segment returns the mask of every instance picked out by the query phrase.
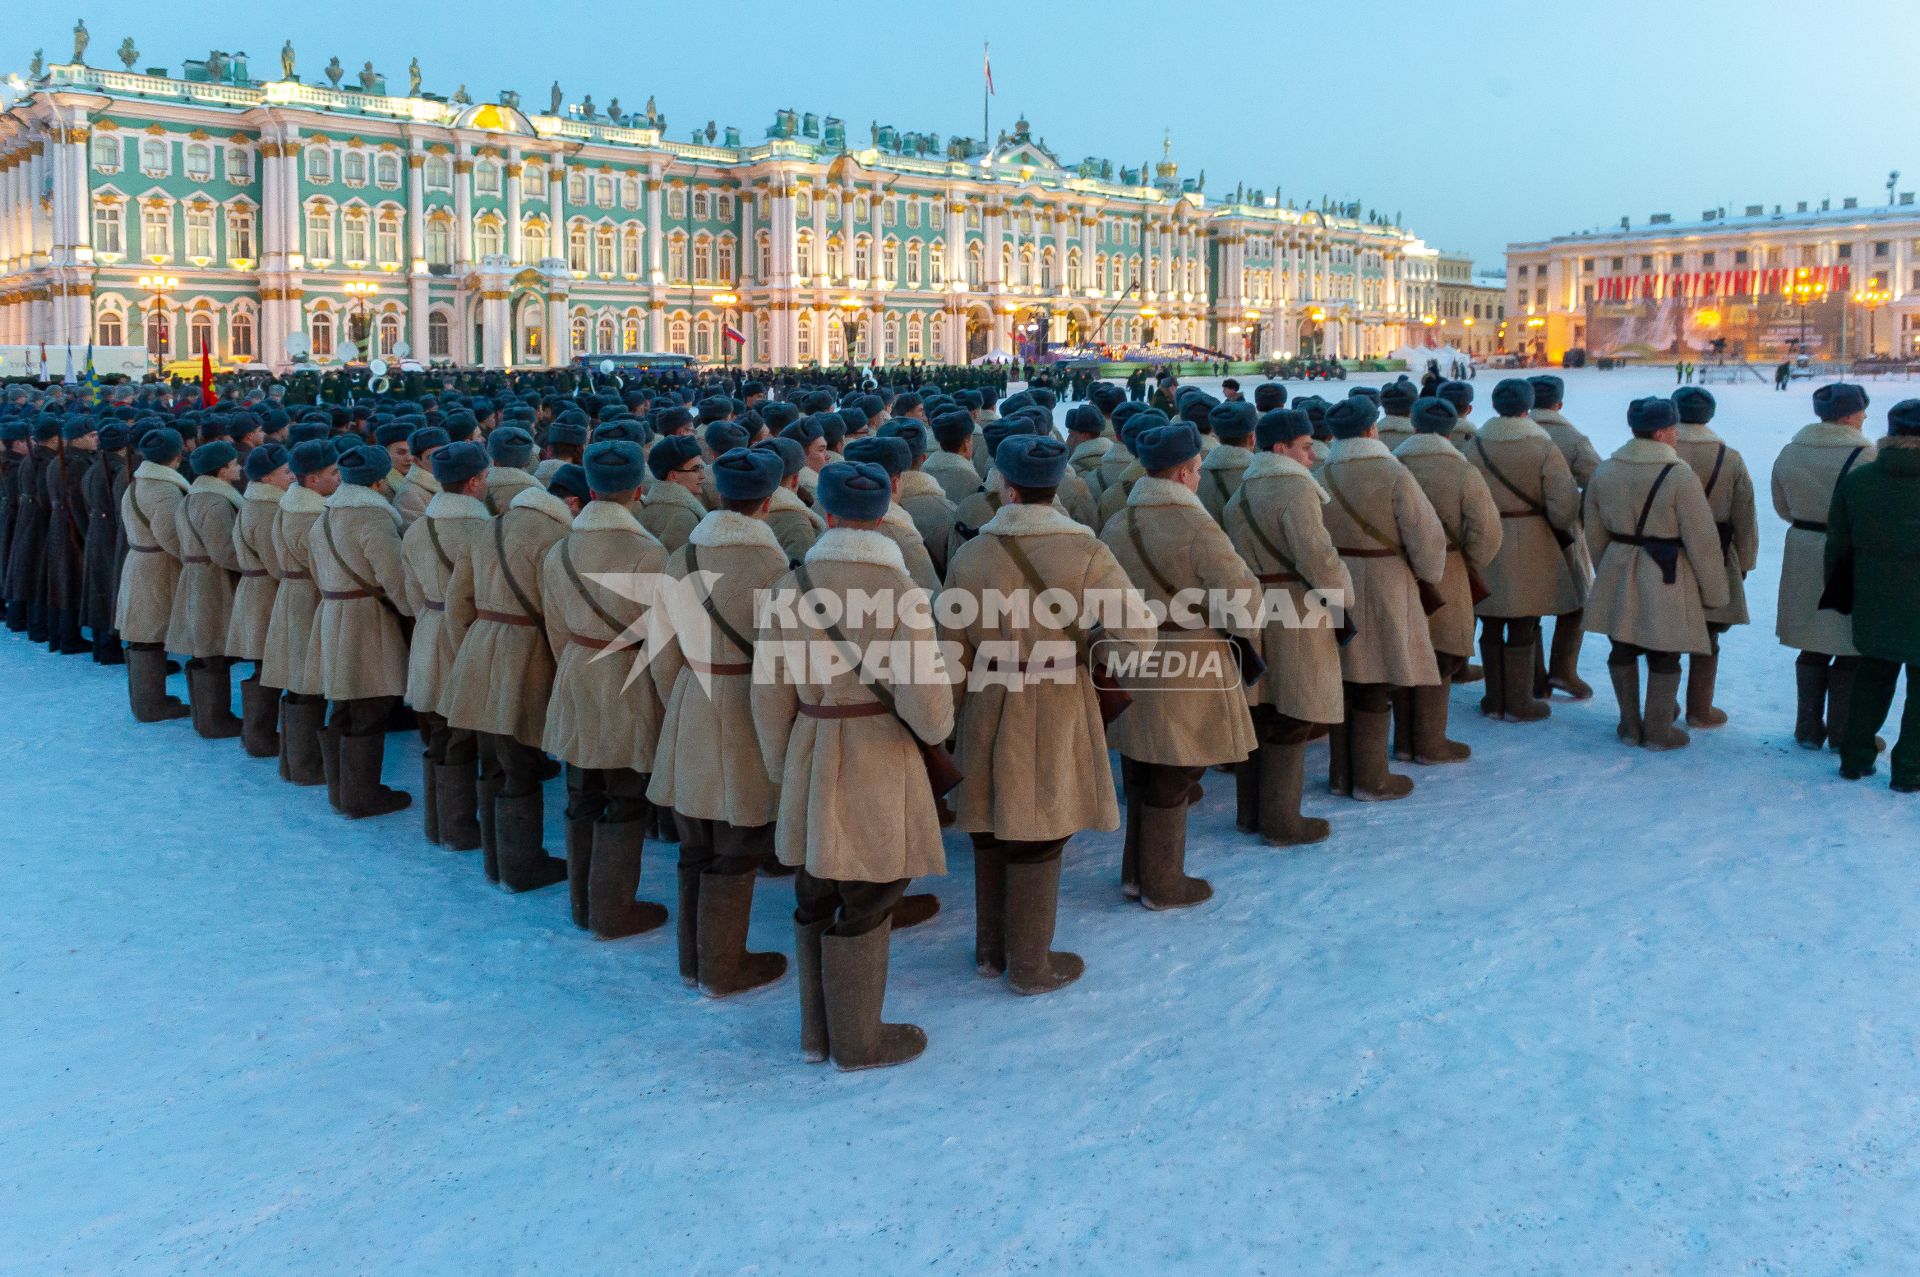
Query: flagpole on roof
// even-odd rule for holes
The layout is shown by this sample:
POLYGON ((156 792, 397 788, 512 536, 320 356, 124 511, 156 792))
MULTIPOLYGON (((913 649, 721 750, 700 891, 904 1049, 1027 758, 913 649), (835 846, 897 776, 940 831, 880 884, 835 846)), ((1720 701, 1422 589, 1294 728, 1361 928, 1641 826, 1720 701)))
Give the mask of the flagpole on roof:
POLYGON ((982 141, 986 156, 991 159, 992 138, 990 126, 990 99, 993 92, 990 59, 990 45, 983 41, 983 132, 982 141))

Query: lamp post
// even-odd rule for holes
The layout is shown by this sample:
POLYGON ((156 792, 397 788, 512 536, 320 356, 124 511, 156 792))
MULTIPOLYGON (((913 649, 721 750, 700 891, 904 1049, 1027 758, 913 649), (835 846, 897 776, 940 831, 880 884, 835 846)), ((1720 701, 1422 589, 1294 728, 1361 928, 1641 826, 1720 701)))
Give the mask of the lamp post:
POLYGON ((157 333, 150 324, 148 343, 154 355, 156 377, 160 373, 167 341, 169 324, 163 307, 164 296, 179 287, 178 277, 156 274, 141 276, 138 281, 141 288, 152 294, 148 309, 150 314, 158 313, 160 321, 157 333))
POLYGON ((1890 290, 1875 278, 1864 288, 1853 294, 1853 300, 1865 310, 1864 339, 1861 344, 1863 355, 1870 356, 1874 354, 1874 343, 1875 313, 1879 307, 1891 300, 1890 290))
POLYGON ((851 295, 847 295, 838 300, 838 314, 843 336, 843 359, 850 367, 854 362, 854 351, 860 329, 859 321, 854 317, 860 306, 859 300, 851 295))
MULTIPOLYGON (((372 281, 352 280, 344 284, 344 290, 351 300, 349 337, 357 345, 367 341, 371 331, 367 316, 371 300, 379 292, 379 286, 372 281)), ((368 341, 368 347, 361 353, 370 359, 374 353, 368 341)))
POLYGON ((731 361, 726 330, 731 326, 729 320, 733 308, 739 304, 739 297, 732 292, 724 291, 713 295, 711 300, 722 307, 722 332, 720 336, 723 355, 723 368, 731 367, 731 361))
POLYGON ((1259 340, 1262 316, 1260 311, 1251 309, 1243 312, 1242 318, 1245 323, 1246 339, 1246 357, 1251 361, 1258 359, 1259 340))
POLYGON ((1148 346, 1155 345, 1157 340, 1157 317, 1159 313, 1157 308, 1149 305, 1142 308, 1140 314, 1147 323, 1143 332, 1144 344, 1148 346))
POLYGON ((1794 277, 1785 290, 1788 297, 1794 302, 1799 312, 1799 336, 1797 344, 1799 353, 1804 354, 1806 347, 1806 308, 1809 303, 1824 298, 1827 286, 1815 277, 1809 268, 1800 267, 1795 270, 1794 277))

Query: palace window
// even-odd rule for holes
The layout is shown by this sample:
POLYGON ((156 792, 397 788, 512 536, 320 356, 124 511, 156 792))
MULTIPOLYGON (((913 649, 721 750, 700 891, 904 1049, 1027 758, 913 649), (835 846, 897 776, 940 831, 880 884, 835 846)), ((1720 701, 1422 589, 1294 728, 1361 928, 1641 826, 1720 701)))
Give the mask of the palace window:
POLYGON ((936 239, 929 246, 929 272, 932 283, 937 286, 943 286, 947 281, 944 242, 936 239))
POLYGON ((205 353, 212 354, 214 347, 214 323, 211 315, 204 313, 196 313, 189 320, 189 354, 195 356, 205 353))
POLYGON ((570 338, 574 351, 579 354, 590 353, 588 341, 589 327, 584 314, 576 313, 571 319, 569 327, 570 338))
POLYGON ((798 316, 796 332, 796 358, 803 363, 811 361, 814 357, 814 339, 812 317, 803 312, 798 316))
POLYGON ((253 177, 252 153, 246 149, 241 147, 228 148, 226 155, 226 176, 230 183, 242 185, 251 184, 253 177))
POLYGON ((829 238, 826 247, 825 273, 830 280, 838 280, 844 278, 844 263, 841 243, 837 236, 829 238))
POLYGON ((723 193, 718 195, 716 199, 717 209, 716 216, 718 220, 730 222, 735 218, 736 214, 734 197, 730 194, 723 193))
POLYGON ((214 255, 213 244, 213 213, 211 208, 189 208, 185 216, 186 238, 186 254, 189 259, 210 261, 214 255))
POLYGON ((585 174, 576 170, 568 170, 566 182, 566 199, 569 204, 576 206, 585 205, 587 190, 587 182, 585 174))
POLYGON ((639 228, 630 224, 622 231, 621 244, 621 273, 629 277, 638 277, 641 273, 641 237, 639 228))
POLYGON ((811 231, 803 230, 796 235, 796 271, 801 280, 810 280, 813 276, 813 247, 811 231))
POLYGON ((933 314, 928 321, 928 338, 929 346, 935 358, 940 358, 944 349, 945 333, 945 317, 940 314, 933 314))
POLYGON ((636 175, 630 173, 623 176, 621 180, 621 202, 624 207, 630 210, 637 210, 640 206, 640 182, 636 175))
POLYGON ((771 241, 770 233, 762 231, 757 234, 755 243, 756 261, 756 278, 763 282, 771 280, 773 275, 771 241))
MULTIPOLYGON (((376 353, 384 354, 392 352, 401 339, 400 317, 396 314, 388 313, 381 316, 377 330, 378 344, 376 353)), ((538 329, 532 330, 537 335, 538 329)))
POLYGON ((330 358, 334 351, 334 324, 331 315, 325 312, 318 312, 311 317, 309 336, 311 351, 315 357, 330 358))
POLYGON ((692 263, 694 279, 699 282, 709 282, 713 279, 712 268, 712 247, 710 237, 703 233, 694 237, 692 263))
POLYGON ((609 277, 615 274, 616 258, 616 241, 614 229, 610 226, 600 226, 595 230, 595 273, 609 277))
POLYGON ((445 191, 451 188, 452 166, 447 156, 437 154, 428 156, 424 166, 425 183, 428 190, 445 191))
POLYGON ((711 359, 713 351, 714 328, 710 317, 702 315, 694 326, 694 346, 693 353, 696 358, 711 359))
POLYGON ((316 206, 309 210, 307 221, 307 256, 321 262, 331 261, 334 256, 333 223, 330 211, 324 206, 316 206))
POLYGON ((429 218, 426 236, 426 255, 430 265, 447 266, 452 261, 452 236, 450 219, 444 216, 429 218))
POLYGON ((568 229, 568 265, 570 270, 579 274, 586 274, 590 268, 589 257, 589 235, 585 223, 575 222, 568 229))
POLYGON ((171 207, 166 205, 149 205, 142 208, 141 248, 142 256, 149 258, 171 258, 173 254, 171 207))
POLYGON ((375 183, 383 189, 396 189, 400 184, 400 160, 397 154, 390 152, 381 152, 375 158, 375 183))
POLYGON ((917 314, 908 317, 906 332, 906 354, 909 359, 919 359, 923 357, 924 350, 922 317, 917 314))
POLYGON ((622 322, 622 352, 627 353, 636 353, 640 348, 640 322, 638 317, 630 314, 622 322))
POLYGON ((503 236, 503 228, 499 222, 491 218, 486 218, 474 223, 475 255, 480 258, 499 256, 504 253, 503 236))
POLYGON ((672 283, 685 283, 687 279, 688 257, 687 241, 684 235, 677 232, 668 239, 668 277, 672 283))
POLYGON ((856 238, 853 251, 853 265, 852 274, 854 278, 865 280, 873 278, 870 240, 863 235, 856 238))
POLYGON ((254 320, 248 312, 236 312, 229 319, 229 345, 231 357, 240 360, 249 360, 255 356, 254 338, 254 320))
POLYGON ((360 209, 348 209, 342 213, 342 259, 352 263, 365 263, 371 259, 368 219, 365 211, 360 209))
POLYGON ((668 326, 668 345, 670 353, 681 354, 688 354, 689 326, 686 316, 677 314, 670 319, 668 326))
POLYGON ((102 315, 98 321, 96 341, 100 346, 118 346, 124 344, 124 325, 120 314, 110 312, 102 315))
POLYGON ((701 190, 693 192, 692 201, 692 217, 697 220, 707 220, 710 215, 710 200, 708 192, 701 190))
POLYGON ((376 227, 376 260, 384 264, 398 265, 400 259, 401 224, 399 214, 391 211, 382 211, 379 216, 376 227))
POLYGON ((613 177, 607 174, 601 174, 594 179, 594 203, 599 207, 610 208, 615 204, 615 185, 613 177))
POLYGON ((428 315, 428 358, 441 359, 450 358, 450 324, 446 313, 435 312, 428 315))
POLYGON ((306 177, 309 182, 323 184, 332 182, 332 152, 324 146, 312 146, 305 151, 306 165, 306 177))
POLYGON ((715 278, 722 283, 733 283, 738 279, 736 256, 736 241, 729 235, 720 238, 716 243, 715 278))
POLYGON ((358 188, 363 187, 367 184, 368 176, 367 158, 363 151, 351 150, 344 154, 342 162, 342 181, 348 186, 358 188))
POLYGON ((984 258, 982 246, 977 240, 968 244, 966 251, 966 279, 968 288, 977 291, 983 287, 984 268, 983 263, 984 258))
POLYGON ((523 253, 528 262, 539 262, 549 256, 550 248, 546 223, 538 218, 528 220, 524 225, 522 231, 523 253))
POLYGON ((95 132, 91 138, 89 148, 92 166, 98 173, 114 173, 119 171, 122 163, 122 145, 118 134, 110 132, 95 132))
POLYGON ((101 202, 95 204, 93 216, 93 246, 96 253, 118 255, 124 254, 123 226, 121 204, 101 202))
POLYGON ((966 209, 965 220, 966 229, 981 229, 981 215, 979 205, 969 204, 966 209))
POLYGON ((687 211, 687 194, 684 188, 675 186, 668 189, 667 197, 668 216, 677 219, 685 219, 687 211))
POLYGON ((142 172, 149 177, 166 177, 170 170, 168 143, 160 138, 148 138, 141 143, 140 151, 142 172))
POLYGON ((501 192, 501 166, 496 160, 484 159, 475 164, 474 175, 475 190, 477 194, 497 197, 501 192))
POLYGON ((812 215, 812 201, 810 191, 802 190, 795 194, 795 213, 797 219, 810 219, 812 215))
POLYGON ((922 243, 917 239, 907 241, 903 275, 905 287, 918 288, 922 283, 922 243))

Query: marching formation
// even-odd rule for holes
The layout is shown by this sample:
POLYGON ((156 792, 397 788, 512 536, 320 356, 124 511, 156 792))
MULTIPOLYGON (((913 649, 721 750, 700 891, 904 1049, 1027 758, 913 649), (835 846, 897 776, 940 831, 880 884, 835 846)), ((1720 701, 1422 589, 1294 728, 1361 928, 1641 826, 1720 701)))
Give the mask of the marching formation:
MULTIPOLYGON (((1502 380, 1478 423, 1471 382, 1356 388, 1333 402, 1266 382, 1248 400, 1164 384, 1149 403, 1099 381, 1058 420, 1050 387, 841 386, 709 376, 555 395, 519 383, 289 411, 261 398, 190 406, 151 386, 95 395, 14 388, 0 410, 0 561, 8 627, 55 651, 124 666, 135 720, 187 719, 203 738, 233 739, 351 819, 393 813, 416 801, 381 781, 390 734, 418 733, 424 838, 453 852, 479 851, 485 879, 515 893, 566 883, 573 923, 604 940, 675 926, 681 978, 717 998, 782 981, 789 957, 747 948, 759 880, 789 876, 803 1055, 851 1070, 905 1062, 925 1048, 920 1029, 883 1020, 891 937, 937 914, 939 899, 910 885, 946 873, 943 824, 972 842, 978 972, 1031 996, 1071 984, 1085 964, 1054 948, 1063 849, 1078 832, 1125 828, 1119 889, 1151 911, 1194 906, 1212 891, 1186 864, 1188 812, 1211 771, 1232 772, 1239 830, 1282 848, 1328 839, 1330 822, 1301 813, 1310 753, 1324 740, 1328 791, 1365 803, 1405 798, 1416 784, 1394 764, 1464 764, 1472 751, 1447 735, 1453 685, 1481 684, 1480 713, 1516 725, 1548 719, 1553 697, 1592 697, 1577 668, 1584 635, 1604 636, 1621 743, 1665 752, 1728 720, 1713 696, 1722 637, 1749 620, 1743 583, 1758 557, 1757 489, 1745 459, 1713 430, 1714 397, 1697 386, 1631 404, 1629 442, 1604 459, 1566 414, 1559 377, 1502 380), (679 845, 675 900, 637 899, 648 842, 679 845), (547 781, 564 791, 564 848, 543 847, 547 781), (184 660, 185 704, 166 686, 184 660)), ((1879 448, 1865 436, 1866 392, 1837 382, 1772 468, 1773 505, 1788 527, 1776 631, 1797 657, 1797 742, 1839 751, 1844 776, 1872 774, 1900 666, 1913 667, 1912 481, 1920 477, 1920 400, 1896 405, 1879 448)), ((1892 785, 1920 789, 1920 713, 1911 694, 1892 785)))

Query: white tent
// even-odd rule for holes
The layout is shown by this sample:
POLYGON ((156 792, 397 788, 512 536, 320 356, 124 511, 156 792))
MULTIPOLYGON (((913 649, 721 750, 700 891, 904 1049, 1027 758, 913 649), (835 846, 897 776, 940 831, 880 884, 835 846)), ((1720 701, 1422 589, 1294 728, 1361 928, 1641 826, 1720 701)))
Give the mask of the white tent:
POLYGON ((1014 356, 1000 348, 995 348, 970 362, 975 366, 1000 363, 1010 364, 1016 362, 1014 356))
POLYGON ((1427 360, 1435 360, 1444 374, 1454 361, 1469 362, 1471 357, 1448 344, 1435 348, 1404 346, 1393 351, 1390 358, 1404 361, 1410 373, 1417 374, 1425 370, 1427 360))

